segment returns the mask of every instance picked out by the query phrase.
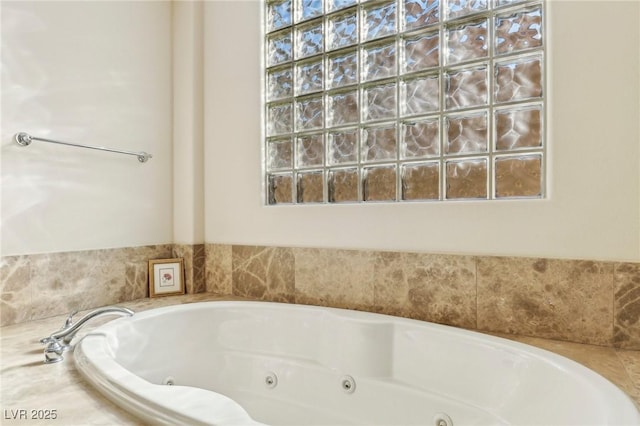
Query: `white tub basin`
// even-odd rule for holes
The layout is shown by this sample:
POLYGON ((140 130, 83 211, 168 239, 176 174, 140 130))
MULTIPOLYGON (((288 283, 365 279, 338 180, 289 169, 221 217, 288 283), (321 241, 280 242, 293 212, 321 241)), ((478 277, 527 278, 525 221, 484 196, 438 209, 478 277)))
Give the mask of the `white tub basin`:
POLYGON ((618 388, 594 372, 566 358, 530 346, 474 332, 418 321, 362 312, 306 306, 260 302, 206 302, 155 309, 110 322, 87 335, 75 348, 75 361, 83 376, 114 402, 147 421, 159 424, 379 425, 471 425, 640 425, 640 416, 633 402, 618 388))

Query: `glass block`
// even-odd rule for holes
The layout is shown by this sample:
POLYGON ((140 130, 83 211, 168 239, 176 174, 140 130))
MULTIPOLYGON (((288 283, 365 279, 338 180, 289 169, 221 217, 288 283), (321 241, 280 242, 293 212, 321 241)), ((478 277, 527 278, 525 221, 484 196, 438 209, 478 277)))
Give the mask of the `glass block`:
POLYGON ((328 41, 328 49, 331 50, 342 48, 358 43, 358 25, 357 14, 355 10, 349 12, 333 16, 328 19, 327 35, 328 41))
POLYGON ((404 54, 403 69, 405 73, 419 71, 439 66, 439 45, 440 43, 439 32, 422 35, 410 38, 403 39, 404 54))
POLYGON ((541 106, 496 111, 495 115, 496 125, 496 150, 512 150, 522 148, 542 147, 542 117, 541 106))
POLYGON ((402 200, 435 200, 439 199, 440 186, 439 171, 439 162, 429 162, 427 163, 411 164, 403 165, 401 170, 402 188, 402 200))
POLYGON ((291 66, 286 68, 269 71, 267 75, 267 100, 272 101, 293 96, 293 80, 291 66))
POLYGON ((385 166, 383 167, 373 167, 365 168, 363 172, 363 195, 365 201, 396 201, 396 166, 385 166))
POLYGON ((463 115, 449 116, 445 118, 446 138, 444 146, 446 154, 457 154, 486 152, 488 148, 488 127, 487 112, 481 113, 468 113, 463 115))
POLYGON ((290 139, 280 140, 270 141, 267 145, 268 170, 287 169, 291 169, 293 156, 292 144, 290 139))
POLYGON ((299 203, 322 203, 324 200, 324 180, 322 171, 316 171, 312 172, 298 173, 297 192, 297 199, 299 203))
POLYGON ((439 155, 439 119, 435 119, 412 122, 406 122, 402 124, 400 154, 402 159, 406 159, 430 157, 439 155))
POLYGON ((439 6, 439 0, 404 0, 404 30, 410 30, 437 23, 439 22, 439 17, 440 13, 439 6))
POLYGON ((453 27, 447 29, 447 63, 452 64, 470 60, 481 59, 487 57, 489 48, 488 37, 488 21, 484 18, 483 20, 470 22, 459 26, 453 27))
POLYGON ((354 50, 353 52, 343 53, 336 55, 329 56, 328 61, 328 68, 327 83, 328 87, 335 88, 355 84, 358 82, 358 55, 354 50))
POLYGON ((463 108, 488 104, 488 98, 487 67, 484 65, 479 67, 454 71, 450 71, 445 75, 446 93, 446 105, 447 109, 463 108))
POLYGON ((329 177, 328 181, 329 191, 329 201, 337 203, 340 202, 353 202, 358 201, 358 188, 359 184, 358 171, 355 167, 351 169, 336 169, 329 171, 329 177))
POLYGON ((495 102, 505 102, 537 98, 542 97, 542 66, 540 57, 534 57, 532 58, 524 58, 519 60, 500 63, 497 63, 495 67, 495 102))
POLYGON ((269 199, 269 204, 273 205, 278 204, 287 204, 293 202, 293 177, 291 173, 285 174, 273 174, 268 177, 269 189, 268 193, 269 199))
POLYGON ((303 168, 306 167, 316 167, 324 165, 324 138, 323 134, 314 134, 310 135, 299 136, 296 140, 296 161, 297 167, 303 168))
POLYGON ((371 40, 394 34, 396 30, 396 2, 392 1, 367 7, 363 9, 363 40, 371 40))
POLYGON ((339 164, 356 162, 358 159, 358 129, 345 129, 338 131, 329 133, 328 138, 328 155, 329 163, 334 165, 339 164))
POLYGON ((402 115, 411 115, 422 114, 439 110, 439 89, 440 85, 439 81, 439 77, 436 75, 411 79, 407 79, 402 82, 401 88, 401 103, 402 115))
POLYGON ((530 0, 495 0, 497 1, 497 5, 500 6, 504 5, 520 3, 521 2, 528 1, 530 0))
POLYGON ((293 111, 291 103, 287 103, 283 104, 268 105, 267 120, 267 135, 270 136, 289 133, 293 132, 293 111))
POLYGON ((368 87, 363 90, 363 97, 364 117, 365 121, 393 118, 396 116, 396 82, 392 83, 368 87))
POLYGON ((323 112, 323 104, 322 97, 311 97, 298 100, 296 103, 296 129, 299 131, 320 128, 323 126, 324 115, 323 112))
POLYGON ((311 23, 297 28, 296 33, 296 59, 302 58, 318 54, 324 52, 324 45, 323 26, 322 21, 315 21, 311 23))
POLYGON ((357 4, 357 0, 327 0, 328 4, 328 11, 330 12, 338 10, 347 7, 357 4))
POLYGON ((291 25, 292 21, 291 19, 292 5, 291 0, 275 0, 277 1, 272 1, 267 4, 267 28, 269 32, 291 25))
POLYGON ((297 0, 297 8, 296 8, 298 12, 297 17, 297 22, 304 20, 310 19, 319 16, 323 14, 323 0, 297 0))
POLYGON ((496 158, 495 163, 495 189, 497 198, 510 197, 540 197, 542 194, 542 159, 541 155, 527 155, 529 156, 508 157, 496 158))
POLYGON ((358 90, 353 90, 353 91, 334 93, 327 96, 328 101, 327 120, 328 126, 336 126, 355 123, 358 123, 359 119, 358 96, 358 90))
POLYGON ((446 199, 470 199, 487 198, 487 163, 486 159, 468 159, 470 160, 452 161, 446 162, 446 199))
POLYGON ((383 44, 371 45, 366 46, 363 50, 363 77, 364 81, 370 81, 383 78, 391 77, 396 75, 397 52, 395 40, 390 43, 388 42, 383 44))
POLYGON ((496 54, 508 53, 542 46, 543 41, 542 36, 542 11, 540 6, 534 9, 521 11, 504 15, 500 15, 496 16, 495 21, 496 28, 495 32, 496 54))
POLYGON ((265 162, 268 204, 376 201, 542 197, 544 186, 543 59, 543 0, 265 0, 265 10, 265 162))
POLYGON ((447 19, 450 20, 450 19, 486 10, 488 5, 488 0, 443 0, 446 1, 446 7, 447 19))
POLYGON ((366 128, 363 130, 362 155, 362 161, 368 162, 386 160, 392 160, 396 158, 397 136, 396 125, 389 125, 366 128))
POLYGON ((292 44, 291 31, 287 30, 269 36, 267 42, 267 62, 268 66, 272 66, 292 60, 292 44))
POLYGON ((323 90, 323 62, 322 59, 309 62, 304 62, 296 64, 296 92, 298 95, 316 92, 323 90))

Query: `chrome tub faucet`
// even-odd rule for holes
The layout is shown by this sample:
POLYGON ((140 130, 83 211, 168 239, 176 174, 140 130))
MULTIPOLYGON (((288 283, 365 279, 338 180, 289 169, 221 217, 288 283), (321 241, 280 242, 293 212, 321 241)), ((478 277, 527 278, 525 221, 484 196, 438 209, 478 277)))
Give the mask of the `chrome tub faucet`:
POLYGON ((88 321, 94 318, 107 315, 130 316, 134 315, 134 311, 125 307, 113 306, 109 306, 96 309, 91 311, 74 323, 73 318, 77 311, 72 312, 65 321, 63 328, 40 340, 40 343, 47 345, 44 350, 45 359, 44 363, 57 363, 64 359, 63 353, 71 348, 70 342, 75 336, 79 329, 88 321))

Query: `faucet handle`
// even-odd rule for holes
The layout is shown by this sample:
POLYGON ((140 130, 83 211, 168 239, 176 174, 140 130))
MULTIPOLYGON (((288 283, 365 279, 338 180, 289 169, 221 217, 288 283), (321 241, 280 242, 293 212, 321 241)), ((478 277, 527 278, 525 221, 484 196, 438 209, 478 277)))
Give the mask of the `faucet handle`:
MULTIPOLYGON (((73 318, 78 312, 78 310, 73 310, 68 316, 65 321, 64 325, 60 328, 60 331, 65 330, 71 327, 73 323, 73 318)), ((39 342, 44 345, 48 345, 58 341, 59 340, 54 337, 51 336, 40 339, 39 342)))
POLYGON ((64 330, 70 327, 73 323, 73 318, 78 312, 78 310, 73 310, 66 319, 64 324, 61 330, 64 330))

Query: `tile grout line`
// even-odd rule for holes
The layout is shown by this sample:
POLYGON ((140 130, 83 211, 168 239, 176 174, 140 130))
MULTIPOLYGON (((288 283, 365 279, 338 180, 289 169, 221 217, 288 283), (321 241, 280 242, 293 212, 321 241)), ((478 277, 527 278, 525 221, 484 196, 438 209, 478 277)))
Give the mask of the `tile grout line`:
POLYGON ((475 329, 479 331, 479 305, 478 301, 479 299, 478 292, 479 294, 478 279, 478 262, 479 258, 478 256, 474 256, 475 278, 474 276, 475 282, 475 302, 476 306, 475 325, 475 329))
MULTIPOLYGON (((616 293, 615 289, 616 287, 616 275, 617 263, 613 263, 612 271, 611 276, 611 301, 612 305, 611 314, 612 315, 611 320, 611 337, 610 346, 615 350, 617 356, 617 349, 615 343, 615 332, 616 310, 616 305, 615 301, 616 293)), ((626 372, 626 366, 625 369, 626 372)))
POLYGON ((637 392, 637 395, 630 395, 636 404, 640 409, 640 382, 635 381, 631 371, 629 370, 628 365, 625 361, 623 357, 620 356, 620 352, 628 350, 612 347, 616 358, 622 367, 629 381, 637 392))

